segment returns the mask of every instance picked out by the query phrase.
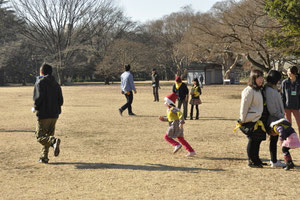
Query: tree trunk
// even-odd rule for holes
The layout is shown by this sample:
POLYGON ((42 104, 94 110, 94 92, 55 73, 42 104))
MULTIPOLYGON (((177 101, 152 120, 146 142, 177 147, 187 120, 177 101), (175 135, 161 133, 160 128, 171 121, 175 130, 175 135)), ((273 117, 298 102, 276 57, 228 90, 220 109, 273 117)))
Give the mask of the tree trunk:
POLYGON ((225 73, 224 75, 224 79, 230 79, 230 73, 233 71, 237 64, 239 57, 239 55, 237 55, 237 56, 234 61, 234 62, 228 69, 225 73))
POLYGON ((247 54, 246 57, 247 60, 253 65, 262 70, 266 72, 267 72, 271 69, 268 68, 264 65, 257 62, 253 59, 251 58, 249 54, 247 54))
POLYGON ((4 69, 0 69, 0 86, 4 86, 5 84, 5 74, 4 69))

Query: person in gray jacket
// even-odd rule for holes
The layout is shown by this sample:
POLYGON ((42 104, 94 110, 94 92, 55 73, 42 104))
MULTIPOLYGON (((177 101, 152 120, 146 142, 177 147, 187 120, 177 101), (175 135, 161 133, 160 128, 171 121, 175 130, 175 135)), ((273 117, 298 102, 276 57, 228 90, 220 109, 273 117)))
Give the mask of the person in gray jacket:
MULTIPOLYGON (((271 123, 276 121, 282 118, 284 118, 284 108, 281 96, 278 90, 277 85, 281 78, 281 74, 280 72, 275 70, 270 70, 266 78, 267 82, 264 88, 264 96, 266 100, 267 107, 269 114, 266 127, 269 127, 271 123)), ((270 162, 271 167, 284 167, 285 165, 278 160, 277 159, 277 149, 278 135, 274 134, 274 131, 270 130, 268 130, 268 132, 270 136, 270 142, 269 147, 271 159, 270 162)))

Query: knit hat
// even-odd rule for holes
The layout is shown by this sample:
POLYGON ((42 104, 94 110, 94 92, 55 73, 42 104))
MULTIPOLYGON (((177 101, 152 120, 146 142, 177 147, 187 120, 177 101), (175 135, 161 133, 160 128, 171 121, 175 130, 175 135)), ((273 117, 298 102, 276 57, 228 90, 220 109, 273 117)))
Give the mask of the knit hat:
POLYGON ((174 93, 172 93, 170 94, 164 98, 165 102, 165 104, 170 105, 172 104, 175 105, 176 100, 178 97, 178 95, 174 93))
POLYGON ((181 83, 182 81, 181 77, 180 76, 176 76, 175 80, 177 83, 181 83))

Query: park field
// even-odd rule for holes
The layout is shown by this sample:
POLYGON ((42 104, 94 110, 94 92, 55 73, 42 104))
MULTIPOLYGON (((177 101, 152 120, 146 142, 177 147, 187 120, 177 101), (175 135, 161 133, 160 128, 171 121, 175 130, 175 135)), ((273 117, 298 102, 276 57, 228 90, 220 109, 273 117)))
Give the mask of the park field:
MULTIPOLYGON (((136 82, 137 92, 134 96, 133 111, 138 115, 133 117, 127 115, 126 111, 120 117, 118 109, 125 102, 125 98, 120 92, 119 84, 107 85, 97 84, 69 86, 62 87, 64 98, 64 105, 56 129, 56 134, 61 140, 61 154, 57 157, 53 157, 53 149, 50 149, 50 160, 49 164, 38 163, 41 146, 36 140, 34 134, 36 119, 35 114, 31 113, 33 87, 0 87, 0 199, 6 200, 49 199, 65 200, 90 199, 226 199, 300 199, 300 167, 288 171, 268 166, 261 169, 248 168, 247 163, 246 147, 247 139, 241 132, 232 133, 239 115, 240 95, 245 85, 212 85, 203 87, 202 101, 199 120, 187 120, 184 129, 185 138, 195 150, 198 155, 190 158, 184 157, 187 152, 183 147, 176 155, 172 153, 173 147, 166 142, 163 137, 168 125, 159 121, 158 116, 166 114, 166 107, 163 103, 163 98, 171 92, 171 82, 164 82, 160 91, 160 102, 153 102, 151 83, 136 82)), ((261 144, 260 155, 264 162, 269 162, 268 139, 261 144)), ((300 166, 300 149, 290 150, 295 164, 300 166)), ((282 160, 281 148, 278 148, 278 158, 282 160)))

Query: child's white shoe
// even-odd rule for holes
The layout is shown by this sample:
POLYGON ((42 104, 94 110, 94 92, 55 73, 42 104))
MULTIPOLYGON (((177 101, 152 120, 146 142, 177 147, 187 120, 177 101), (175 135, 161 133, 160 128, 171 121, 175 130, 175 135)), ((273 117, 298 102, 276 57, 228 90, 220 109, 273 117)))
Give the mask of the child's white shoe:
POLYGON ((271 160, 270 163, 271 167, 276 168, 277 167, 282 168, 286 166, 283 162, 282 164, 278 159, 276 163, 273 163, 271 160))
POLYGON ((182 145, 180 144, 178 145, 176 145, 173 151, 173 153, 175 153, 179 151, 181 149, 182 145))
POLYGON ((190 152, 185 156, 190 157, 195 156, 197 154, 194 152, 190 152))

